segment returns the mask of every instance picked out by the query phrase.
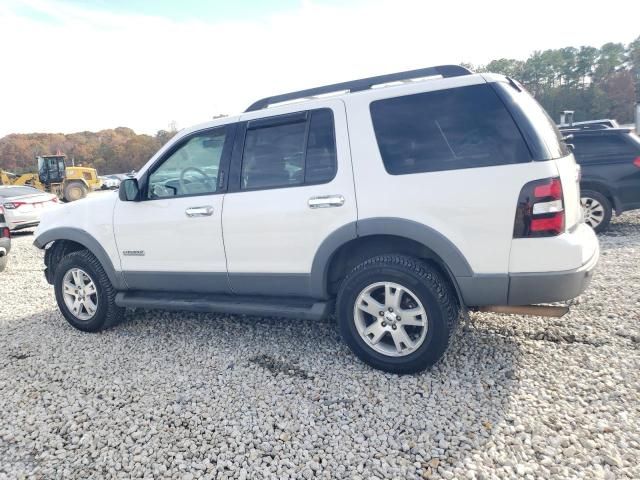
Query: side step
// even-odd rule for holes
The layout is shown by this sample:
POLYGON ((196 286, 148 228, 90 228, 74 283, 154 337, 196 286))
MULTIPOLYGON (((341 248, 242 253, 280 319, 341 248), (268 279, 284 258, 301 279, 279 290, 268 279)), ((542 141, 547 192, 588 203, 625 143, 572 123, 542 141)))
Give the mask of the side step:
POLYGON ((120 307, 180 311, 207 312, 295 318, 309 320, 319 320, 325 318, 330 314, 333 307, 333 301, 322 302, 311 299, 280 297, 268 297, 206 294, 198 293, 181 293, 133 291, 116 293, 115 303, 120 307))

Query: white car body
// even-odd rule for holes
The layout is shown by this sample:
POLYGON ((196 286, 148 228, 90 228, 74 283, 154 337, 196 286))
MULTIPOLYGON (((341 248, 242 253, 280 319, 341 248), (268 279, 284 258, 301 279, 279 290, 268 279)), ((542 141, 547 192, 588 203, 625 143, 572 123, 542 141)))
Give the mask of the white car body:
POLYGON ((4 214, 6 223, 11 230, 16 230, 35 227, 40 223, 41 215, 46 212, 59 207, 60 205, 58 199, 55 195, 44 192, 28 186, 0 186, 0 206, 4 214))
MULTIPOLYGON (((116 293, 115 304, 130 307, 187 308, 317 318, 328 314, 342 280, 350 270, 375 255, 398 253, 428 260, 447 278, 461 306, 522 305, 571 299, 586 289, 600 254, 595 232, 583 223, 579 197, 579 169, 544 110, 517 84, 502 75, 464 73, 426 78, 371 88, 360 81, 330 86, 355 91, 325 97, 328 87, 258 101, 241 115, 221 118, 180 131, 135 176, 136 182, 123 181, 119 196, 101 196, 70 204, 45 215, 36 233, 36 247, 63 245, 59 254, 82 247, 88 249, 103 267, 116 293), (373 117, 372 108, 399 99, 411 107, 414 98, 427 99, 473 91, 488 95, 511 125, 512 137, 502 145, 484 139, 482 131, 471 122, 472 131, 459 133, 455 152, 439 122, 435 121, 454 161, 469 163, 439 169, 393 172, 387 162, 394 149, 408 146, 392 136, 390 144, 383 144, 376 129, 386 117, 373 117), (306 139, 300 154, 307 163, 312 119, 331 111, 336 166, 331 177, 315 182, 305 180, 300 183, 252 188, 246 187, 262 157, 247 155, 249 131, 261 149, 280 146, 260 143, 260 129, 305 124, 306 139), (202 147, 224 131, 219 164, 214 170, 200 171, 202 186, 213 180, 207 175, 216 171, 215 188, 206 194, 190 190, 191 178, 183 168, 179 179, 160 177, 161 192, 174 191, 173 196, 157 196, 149 178, 192 140, 202 138, 202 147), (474 148, 479 138, 487 152, 500 151, 503 156, 516 155, 504 145, 517 146, 530 157, 502 163, 474 148), (310 303, 309 308, 287 303, 291 298, 310 303), (195 294, 236 296, 234 301, 195 294), (281 103, 298 97, 304 101, 281 103)), ((401 168, 424 168, 417 157, 401 157, 401 168)), ((53 283, 55 264, 53 253, 47 263, 47 279, 53 283)), ((287 162, 294 165, 299 152, 294 149, 287 162)), ((462 127, 452 121, 446 135, 462 127)), ((431 148, 428 138, 416 148, 431 148)), ((292 179, 301 172, 295 169, 286 174, 292 179)), ((324 149, 317 158, 328 158, 324 149)))

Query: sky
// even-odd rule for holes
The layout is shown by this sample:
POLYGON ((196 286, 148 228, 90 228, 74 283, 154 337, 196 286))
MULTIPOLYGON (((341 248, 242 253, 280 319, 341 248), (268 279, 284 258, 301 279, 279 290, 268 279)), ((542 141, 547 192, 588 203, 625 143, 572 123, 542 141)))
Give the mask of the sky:
POLYGON ((168 129, 172 121, 180 128, 211 119, 214 115, 238 113, 261 97, 352 79, 433 65, 466 62, 480 65, 501 57, 524 59, 535 50, 585 45, 600 46, 608 41, 628 43, 640 35, 640 0, 621 0, 612 8, 590 8, 584 0, 523 1, 333 0, 0 0, 0 137, 10 133, 91 131, 122 126, 133 128, 136 132, 153 134, 160 129, 168 129))

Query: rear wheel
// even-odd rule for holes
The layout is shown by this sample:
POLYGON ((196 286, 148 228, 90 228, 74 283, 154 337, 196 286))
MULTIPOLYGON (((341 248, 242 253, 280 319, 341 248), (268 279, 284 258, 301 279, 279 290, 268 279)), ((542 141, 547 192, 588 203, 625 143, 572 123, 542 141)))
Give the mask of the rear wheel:
POLYGON ((71 325, 80 330, 94 332, 110 327, 119 321, 124 313, 124 308, 118 307, 115 303, 115 297, 116 293, 99 261, 87 250, 80 250, 65 256, 56 267, 54 278, 54 286, 57 303, 63 315, 71 325))
POLYGON ((385 255, 370 259, 357 266, 343 281, 337 300, 338 323, 344 340, 359 358, 375 368, 394 373, 411 373, 418 372, 436 363, 444 354, 457 324, 459 309, 456 299, 448 283, 435 268, 417 259, 401 255, 385 255))
POLYGON ((81 182, 76 181, 67 183, 64 188, 64 197, 65 201, 70 202, 78 200, 86 197, 88 193, 87 187, 81 182))
POLYGON ((607 229, 612 216, 612 207, 611 203, 607 197, 598 191, 586 190, 581 192, 581 202, 585 223, 592 227, 597 233, 599 233, 607 229))

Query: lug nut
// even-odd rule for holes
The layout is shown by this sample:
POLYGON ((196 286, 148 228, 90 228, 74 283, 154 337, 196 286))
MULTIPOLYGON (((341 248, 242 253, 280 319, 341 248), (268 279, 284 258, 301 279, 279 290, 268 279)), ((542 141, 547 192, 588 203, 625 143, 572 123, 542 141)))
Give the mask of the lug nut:
POLYGON ((388 308, 389 312, 393 312, 393 308, 391 307, 388 308))
POLYGON ((382 311, 380 311, 379 314, 380 316, 384 316, 384 312, 382 311))
POLYGON ((384 328, 385 326, 386 328, 387 324, 386 322, 382 322, 382 324, 381 324, 384 328))
POLYGON ((397 328, 396 324, 395 326, 394 324, 392 327, 393 330, 396 330, 397 328))

